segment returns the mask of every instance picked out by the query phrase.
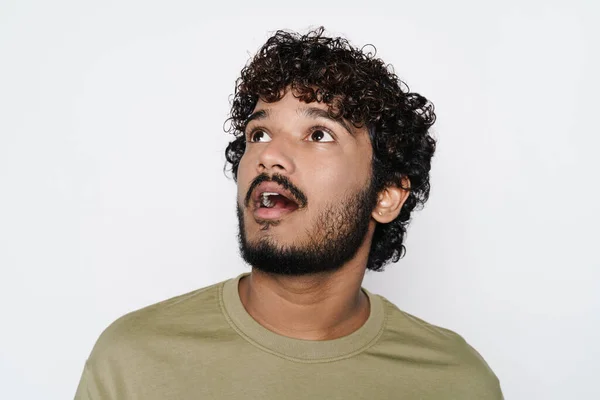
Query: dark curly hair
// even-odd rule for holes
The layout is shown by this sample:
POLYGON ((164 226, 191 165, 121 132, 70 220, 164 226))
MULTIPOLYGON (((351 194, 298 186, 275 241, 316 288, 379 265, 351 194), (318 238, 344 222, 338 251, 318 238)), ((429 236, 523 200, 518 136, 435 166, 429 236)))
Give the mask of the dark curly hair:
POLYGON ((231 164, 231 170, 236 181, 239 162, 244 153, 246 144, 244 134, 246 121, 254 109, 259 98, 266 102, 274 102, 281 99, 285 89, 291 88, 295 96, 307 103, 316 101, 328 104, 330 117, 347 119, 357 127, 367 126, 373 149, 372 172, 373 189, 379 192, 387 186, 407 187, 402 186, 404 176, 410 180, 410 193, 397 218, 388 224, 377 223, 366 268, 375 271, 382 271, 385 264, 398 261, 407 252, 403 242, 412 211, 417 207, 422 208, 428 198, 430 190, 429 173, 436 143, 429 133, 429 129, 435 120, 434 105, 419 94, 410 92, 408 86, 397 77, 392 68, 375 56, 375 47, 354 48, 345 38, 333 38, 322 36, 325 28, 321 27, 304 35, 280 30, 270 37, 257 53, 242 70, 237 81, 226 131, 234 135, 235 139, 228 145, 225 152, 227 164, 231 164))

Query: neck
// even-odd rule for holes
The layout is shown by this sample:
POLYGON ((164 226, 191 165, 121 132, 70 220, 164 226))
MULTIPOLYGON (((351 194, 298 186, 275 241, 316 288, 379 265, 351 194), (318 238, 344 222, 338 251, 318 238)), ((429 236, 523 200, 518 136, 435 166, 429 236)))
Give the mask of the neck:
POLYGON ((369 317, 370 307, 368 298, 361 288, 365 272, 366 261, 359 257, 352 260, 336 271, 330 273, 304 276, 288 276, 268 274, 254 268, 251 274, 241 279, 238 288, 241 300, 247 312, 259 323, 269 330, 287 337, 309 340, 330 340, 345 336, 360 328, 369 317))

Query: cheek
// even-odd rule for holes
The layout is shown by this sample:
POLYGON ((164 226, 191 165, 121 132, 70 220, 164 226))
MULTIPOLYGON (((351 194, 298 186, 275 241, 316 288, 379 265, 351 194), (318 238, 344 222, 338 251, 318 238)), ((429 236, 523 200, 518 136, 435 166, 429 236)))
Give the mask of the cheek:
POLYGON ((371 166, 370 154, 364 154, 367 152, 352 151, 352 152, 340 155, 339 157, 329 157, 320 159, 310 166, 311 173, 307 176, 309 182, 313 183, 313 187, 318 187, 323 191, 327 191, 339 193, 348 190, 354 191, 358 188, 361 188, 370 177, 371 166))
POLYGON ((242 181, 250 175, 257 172, 251 167, 254 165, 252 153, 246 150, 240 159, 237 172, 238 174, 238 180, 240 177, 242 181))
POLYGON ((238 200, 241 205, 245 197, 250 184, 251 178, 249 175, 248 161, 248 157, 242 156, 238 165, 237 174, 237 180, 238 200))
POLYGON ((320 162, 312 166, 309 173, 304 176, 303 182, 306 182, 306 194, 311 202, 321 208, 322 206, 330 204, 337 201, 348 193, 356 191, 363 181, 357 174, 358 169, 350 164, 346 163, 320 162))
POLYGON ((238 168, 238 175, 242 173, 247 168, 248 158, 249 158, 247 152, 245 151, 242 155, 239 161, 238 168))

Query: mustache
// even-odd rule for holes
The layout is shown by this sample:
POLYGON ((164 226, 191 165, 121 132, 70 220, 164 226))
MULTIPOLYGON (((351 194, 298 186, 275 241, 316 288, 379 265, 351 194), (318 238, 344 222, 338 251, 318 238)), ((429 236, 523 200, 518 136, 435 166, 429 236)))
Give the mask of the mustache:
POLYGON ((256 188, 259 185, 264 182, 271 181, 277 183, 292 194, 293 198, 290 200, 294 200, 299 206, 299 208, 305 207, 308 202, 306 197, 303 192, 292 183, 288 178, 284 176, 279 174, 275 174, 271 176, 267 175, 266 173, 262 173, 255 178, 252 182, 249 188, 245 197, 244 203, 247 208, 250 202, 252 193, 256 188))

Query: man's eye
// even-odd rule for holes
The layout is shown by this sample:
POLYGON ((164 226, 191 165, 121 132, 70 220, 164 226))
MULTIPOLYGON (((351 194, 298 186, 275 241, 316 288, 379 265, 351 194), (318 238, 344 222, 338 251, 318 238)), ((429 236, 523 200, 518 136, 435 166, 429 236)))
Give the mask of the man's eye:
POLYGON ((309 141, 320 142, 331 142, 335 141, 331 134, 322 129, 315 129, 309 136, 309 141))
POLYGON ((256 142, 254 143, 263 142, 268 142, 272 139, 262 130, 258 130, 251 133, 249 139, 250 142, 256 142))

